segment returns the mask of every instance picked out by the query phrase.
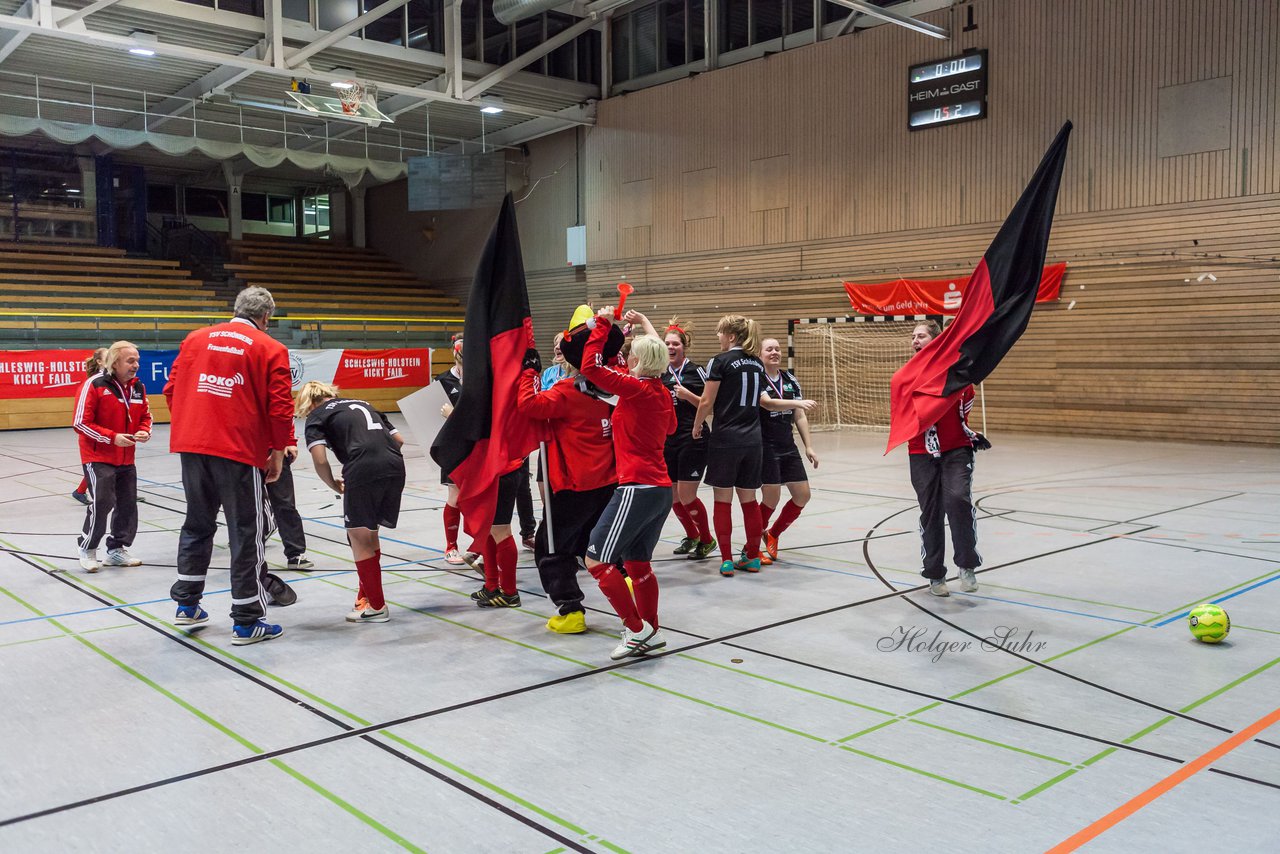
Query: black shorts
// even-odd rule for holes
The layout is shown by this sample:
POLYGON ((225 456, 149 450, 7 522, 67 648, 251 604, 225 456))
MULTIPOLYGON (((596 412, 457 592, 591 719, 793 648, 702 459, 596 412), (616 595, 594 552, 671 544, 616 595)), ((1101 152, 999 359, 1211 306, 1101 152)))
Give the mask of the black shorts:
POLYGON ((646 561, 651 559, 672 503, 672 487, 640 486, 632 484, 619 486, 604 509, 590 535, 586 556, 603 563, 610 564, 625 560, 646 561))
POLYGON ((807 474, 802 456, 793 441, 789 447, 775 448, 766 442, 762 447, 761 468, 761 480, 763 484, 781 484, 807 481, 807 474))
POLYGON ((518 468, 498 478, 498 489, 494 515, 492 522, 494 526, 510 525, 514 512, 517 494, 522 478, 522 468, 518 468))
POLYGON ((344 485, 343 501, 344 527, 376 530, 380 527, 396 528, 405 481, 404 475, 400 474, 369 481, 346 481, 344 485))
POLYGON ((709 448, 705 479, 705 483, 715 488, 729 488, 758 489, 761 485, 761 445, 754 446, 709 448))
POLYGON ((674 436, 669 437, 664 447, 664 454, 668 476, 673 482, 686 481, 697 482, 701 480, 706 469, 708 441, 705 437, 697 441, 686 435, 678 439, 674 436))

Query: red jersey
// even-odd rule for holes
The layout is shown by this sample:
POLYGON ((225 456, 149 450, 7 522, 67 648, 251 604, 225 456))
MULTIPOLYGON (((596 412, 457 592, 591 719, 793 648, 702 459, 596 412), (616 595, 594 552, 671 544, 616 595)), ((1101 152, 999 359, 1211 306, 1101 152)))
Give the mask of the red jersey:
POLYGON ((612 421, 618 483, 670 487, 664 455, 665 438, 676 430, 677 421, 671 396, 659 377, 636 377, 603 366, 603 349, 609 330, 609 323, 597 318, 583 353, 581 374, 597 387, 619 397, 612 421))
POLYGON ((921 434, 908 442, 908 450, 910 454, 928 454, 938 456, 947 451, 963 447, 971 447, 973 432, 968 428, 967 419, 974 401, 974 388, 970 384, 952 396, 952 405, 937 423, 921 434))
POLYGON ((142 383, 136 376, 123 385, 108 373, 102 372, 88 378, 82 385, 76 399, 72 426, 78 433, 81 461, 85 463, 99 462, 118 466, 135 464, 135 450, 134 446, 122 447, 114 444, 116 434, 123 433, 131 435, 138 432, 151 432, 152 418, 145 390, 142 383))
POLYGON ((288 349, 242 317, 227 322, 193 331, 185 339, 171 369, 164 393, 171 409, 170 451, 196 453, 226 458, 260 468, 266 467, 270 453, 296 443, 293 431, 293 404, 288 349))
POLYGON ((517 385, 517 410, 531 419, 543 419, 554 422, 547 448, 547 468, 552 491, 589 491, 616 483, 612 429, 613 406, 579 390, 576 379, 565 379, 539 392, 540 378, 532 369, 525 369, 517 385))

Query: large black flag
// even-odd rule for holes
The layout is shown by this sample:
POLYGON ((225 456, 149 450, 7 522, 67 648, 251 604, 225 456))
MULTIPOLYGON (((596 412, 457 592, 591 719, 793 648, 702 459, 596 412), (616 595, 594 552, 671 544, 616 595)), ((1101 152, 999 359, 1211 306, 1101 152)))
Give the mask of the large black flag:
POLYGON ((483 542, 494 516, 498 477, 514 469, 538 444, 537 426, 515 410, 516 386, 525 352, 535 345, 512 195, 507 195, 484 247, 468 298, 463 337, 463 385, 460 400, 431 445, 430 455, 459 488, 458 504, 467 533, 483 542))
POLYGON ((891 383, 891 428, 886 452, 920 434, 936 423, 952 402, 949 397, 970 385, 980 383, 990 374, 1026 329, 1038 292, 1072 123, 1065 122, 1019 199, 970 278, 961 308, 949 326, 894 374, 891 383))

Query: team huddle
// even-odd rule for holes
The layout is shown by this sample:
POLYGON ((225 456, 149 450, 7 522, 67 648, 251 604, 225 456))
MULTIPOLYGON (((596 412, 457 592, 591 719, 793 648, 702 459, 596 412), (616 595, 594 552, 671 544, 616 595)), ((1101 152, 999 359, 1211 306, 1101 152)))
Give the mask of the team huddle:
MULTIPOLYGON (((624 624, 614 660, 664 648, 658 609, 659 589, 652 563, 668 513, 674 513, 684 530, 674 554, 702 562, 719 550, 719 576, 756 572, 778 560, 780 539, 811 498, 805 461, 818 467, 806 414, 814 409, 794 375, 781 367, 782 349, 777 339, 761 339, 756 321, 736 314, 721 318, 715 329, 721 351, 704 367, 689 360, 690 325, 673 318, 660 335, 644 313, 580 307, 556 343, 556 361, 544 371, 537 350, 526 352, 513 396, 520 415, 543 424, 548 438, 539 459, 544 512, 532 543, 540 581, 557 612, 546 627, 564 635, 587 631, 578 570, 585 567, 624 624), (732 505, 735 495, 741 511, 742 535, 736 546, 732 505), (696 492, 703 481, 713 490, 711 515, 696 492)), ((266 289, 242 290, 232 320, 192 332, 183 343, 164 389, 171 416, 170 451, 179 454, 187 506, 178 546, 175 625, 194 626, 210 620, 201 603, 220 509, 225 515, 230 548, 232 643, 242 646, 282 636, 284 629, 267 621, 267 605, 289 605, 298 598, 289 585, 266 570, 265 539, 279 521, 290 569, 309 569, 295 517, 289 466, 298 451, 293 417, 305 418, 304 442, 320 480, 342 496, 344 524, 359 578, 355 604, 344 619, 354 623, 386 622, 391 616, 382 592, 379 528, 396 528, 406 477, 402 436, 382 412, 326 383, 307 382, 293 395, 287 349, 265 332, 276 304, 266 289), (343 465, 338 477, 330 467, 329 452, 343 465)), ((152 414, 138 374, 138 350, 120 341, 91 361, 74 414, 85 475, 86 520, 78 542, 82 568, 99 571, 98 549, 111 515, 106 565, 135 566, 142 563, 128 551, 137 530, 135 444, 150 439, 152 414)), ((976 533, 970 496, 975 436, 966 424, 972 389, 962 404, 911 444, 911 477, 920 502, 925 576, 934 595, 946 595, 942 517, 949 518, 964 590, 976 590, 976 533)), ((445 561, 483 569, 484 583, 470 598, 481 608, 521 606, 515 573, 518 550, 510 527, 522 476, 528 480, 528 460, 515 460, 498 479, 494 515, 476 539, 477 554, 458 550, 457 472, 442 472, 449 496, 445 512, 445 561)), ((450 417, 464 381, 462 340, 453 347, 455 364, 437 378, 449 398, 441 414, 450 417)), ((938 335, 937 325, 921 324, 912 336, 917 350, 938 335)))

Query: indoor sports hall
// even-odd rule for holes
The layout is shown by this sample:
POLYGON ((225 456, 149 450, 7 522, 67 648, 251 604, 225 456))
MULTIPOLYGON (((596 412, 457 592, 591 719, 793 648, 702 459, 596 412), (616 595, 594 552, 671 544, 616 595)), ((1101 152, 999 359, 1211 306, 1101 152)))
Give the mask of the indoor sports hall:
MULTIPOLYGON (((1049 3, 1008 0, 333 0, 10 0, 0 17, 0 851, 150 851, 707 852, 1276 850, 1280 837, 1280 117, 1280 1, 1049 3), (588 468, 552 418, 517 440, 515 391, 587 395, 591 351, 619 330, 629 308, 623 363, 643 386, 646 323, 671 355, 662 378, 677 412, 697 375, 712 435, 705 477, 664 461, 674 500, 647 561, 625 515, 653 481, 637 481, 579 558, 583 631, 571 630, 536 543, 574 524, 543 498, 588 468), (292 420, 291 500, 306 547, 284 513, 261 511, 280 464, 280 435, 246 437, 268 460, 209 471, 248 473, 263 549, 225 504, 198 604, 179 601, 203 501, 191 444, 239 435, 230 406, 281 424, 280 395, 327 387, 404 461, 394 528, 382 518, 372 577, 361 543, 355 454, 311 415, 292 420), (737 403, 767 419, 781 400, 797 469, 746 488, 754 462, 713 471, 736 416, 717 371, 739 346, 763 371, 737 403), (503 553, 469 533, 473 507, 491 511, 528 453, 530 503, 510 510, 516 595, 493 587, 503 553), (271 371, 223 377, 201 367, 241 346, 274 353, 271 371), (929 517, 921 473, 952 458, 937 483, 953 515, 929 517), (196 419, 182 382, 215 401, 196 419)), ((632 387, 622 385, 600 430, 619 471, 672 438, 630 414, 632 387)))

